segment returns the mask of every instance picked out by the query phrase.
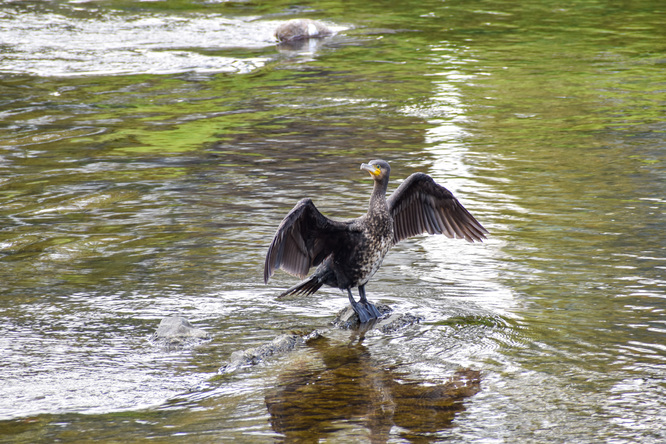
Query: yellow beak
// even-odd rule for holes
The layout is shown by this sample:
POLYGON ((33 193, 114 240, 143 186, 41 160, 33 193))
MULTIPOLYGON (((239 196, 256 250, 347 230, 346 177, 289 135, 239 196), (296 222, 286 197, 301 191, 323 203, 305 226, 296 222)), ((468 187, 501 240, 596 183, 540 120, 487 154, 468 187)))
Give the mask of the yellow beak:
POLYGON ((378 166, 364 163, 362 163, 360 169, 364 170, 368 172, 374 177, 378 176, 381 174, 381 170, 378 166))

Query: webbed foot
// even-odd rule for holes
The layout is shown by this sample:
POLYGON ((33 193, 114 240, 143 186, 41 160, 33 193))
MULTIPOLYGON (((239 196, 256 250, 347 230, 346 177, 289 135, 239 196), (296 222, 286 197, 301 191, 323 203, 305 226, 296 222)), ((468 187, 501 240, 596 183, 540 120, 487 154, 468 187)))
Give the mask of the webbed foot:
POLYGON ((369 302, 364 303, 360 302, 359 305, 364 305, 367 311, 372 315, 373 319, 377 319, 381 317, 382 316, 378 309, 377 309, 375 305, 369 302))
POLYGON ((364 292, 361 293, 361 298, 359 302, 356 302, 353 297, 350 289, 348 289, 349 300, 353 309, 358 316, 361 324, 363 324, 381 317, 381 314, 374 304, 370 303, 365 298, 364 292))

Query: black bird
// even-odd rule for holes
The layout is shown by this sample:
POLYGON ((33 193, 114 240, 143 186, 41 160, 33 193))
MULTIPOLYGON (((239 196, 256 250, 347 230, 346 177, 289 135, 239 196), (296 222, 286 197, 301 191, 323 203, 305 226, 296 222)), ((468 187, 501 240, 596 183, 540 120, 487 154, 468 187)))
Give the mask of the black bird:
POLYGON ((312 294, 324 285, 347 290, 350 303, 362 323, 378 318, 380 314, 376 307, 366 300, 365 285, 380 267, 384 257, 392 246, 406 238, 426 232, 430 234, 443 234, 450 238, 463 238, 470 242, 483 240, 488 232, 462 205, 447 189, 439 185, 429 176, 423 173, 412 174, 386 200, 386 194, 390 172, 390 165, 382 160, 373 160, 366 164, 361 164, 361 169, 369 172, 374 180, 374 187, 366 214, 358 218, 346 221, 337 221, 327 218, 318 211, 311 199, 306 198, 297 203, 280 224, 267 252, 264 271, 265 284, 278 268, 304 279, 312 266, 319 266, 311 276, 282 293, 280 297, 292 294, 312 294), (358 287, 360 300, 356 303, 351 291, 351 287, 358 287))

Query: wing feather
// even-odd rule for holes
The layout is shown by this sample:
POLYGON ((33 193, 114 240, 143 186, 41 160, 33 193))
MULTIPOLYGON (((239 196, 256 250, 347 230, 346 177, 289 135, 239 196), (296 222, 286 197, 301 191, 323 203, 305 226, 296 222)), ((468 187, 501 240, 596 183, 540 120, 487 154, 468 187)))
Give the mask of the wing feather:
POLYGON ((428 175, 421 173, 415 173, 406 179, 387 200, 388 207, 394 219, 394 243, 398 243, 403 239, 427 232, 431 234, 443 234, 450 238, 463 238, 470 242, 484 240, 488 232, 459 202, 450 191, 438 184, 428 175))
POLYGON ((279 226, 270 245, 266 256, 264 268, 264 282, 268 281, 278 267, 293 275, 304 278, 311 267, 318 265, 331 253, 334 247, 342 238, 349 235, 349 223, 331 220, 320 213, 311 199, 303 199, 287 214, 279 226))
POLYGON ((441 228, 438 222, 433 208, 429 205, 428 205, 424 207, 426 213, 429 219, 431 227, 431 230, 429 230, 429 234, 441 234, 442 232, 441 228))

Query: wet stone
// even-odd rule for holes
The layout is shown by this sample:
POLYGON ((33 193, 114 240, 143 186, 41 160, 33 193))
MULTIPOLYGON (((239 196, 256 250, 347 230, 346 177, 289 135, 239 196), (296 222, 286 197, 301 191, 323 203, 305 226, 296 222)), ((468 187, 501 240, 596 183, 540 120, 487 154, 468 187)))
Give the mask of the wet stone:
POLYGON ((279 42, 287 42, 307 39, 312 38, 320 38, 330 36, 334 32, 321 22, 309 19, 293 19, 281 24, 275 31, 275 36, 279 42))
MULTIPOLYGON (((351 306, 347 306, 338 313, 332 323, 336 327, 343 329, 348 329, 355 328, 360 326, 360 321, 358 315, 354 311, 351 306)), ((382 304, 375 304, 375 306, 382 316, 379 320, 375 320, 374 323, 375 323, 392 313, 392 309, 388 305, 382 304)), ((374 325, 373 322, 368 322, 367 325, 374 325)))
MULTIPOLYGON (((243 350, 234 351, 227 362, 218 370, 218 374, 226 374, 234 372, 239 369, 249 367, 264 361, 268 358, 279 356, 291 352, 297 347, 324 336, 328 331, 315 330, 308 333, 299 333, 285 334, 278 336, 270 342, 259 346, 243 350)), ((382 317, 371 322, 361 325, 358 316, 349 305, 340 311, 333 322, 333 326, 340 329, 359 329, 365 331, 376 329, 384 333, 391 333, 396 331, 421 322, 424 318, 408 314, 396 314, 387 304, 375 304, 382 317)))
POLYGON ((383 333, 391 333, 421 322, 425 319, 423 316, 417 316, 407 313, 400 314, 392 314, 386 318, 381 320, 376 324, 375 328, 379 330, 383 333))
MULTIPOLYGON (((387 305, 383 304, 376 304, 376 307, 383 317, 370 322, 362 326, 365 329, 377 329, 385 333, 390 333, 420 322, 425 318, 420 316, 416 316, 406 313, 394 313, 392 309, 387 305)), ((333 322, 334 326, 341 329, 349 329, 361 327, 360 321, 358 316, 353 310, 350 305, 339 312, 333 322)))
POLYGON ((162 319, 155 333, 151 336, 151 340, 163 346, 171 348, 172 347, 177 348, 195 344, 210 337, 209 333, 202 329, 194 327, 187 319, 179 315, 173 315, 162 319))
POLYGON ((233 352, 230 357, 228 363, 224 365, 219 369, 218 373, 223 374, 233 372, 240 368, 255 365, 265 360, 266 358, 281 355, 291 351, 298 346, 318 338, 322 336, 321 331, 315 330, 307 334, 285 334, 277 337, 269 343, 253 348, 233 352))

